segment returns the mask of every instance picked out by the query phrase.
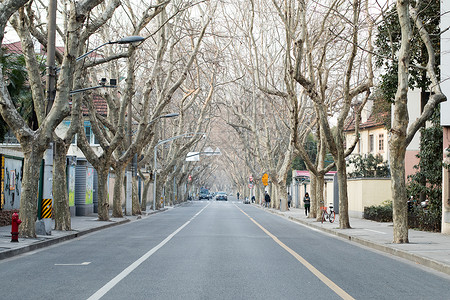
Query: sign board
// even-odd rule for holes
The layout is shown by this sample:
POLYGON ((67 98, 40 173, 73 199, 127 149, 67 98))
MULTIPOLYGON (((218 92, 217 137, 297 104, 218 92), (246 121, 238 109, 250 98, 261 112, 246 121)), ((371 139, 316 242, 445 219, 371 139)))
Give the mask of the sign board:
POLYGON ((266 172, 262 177, 262 182, 264 186, 267 186, 268 184, 268 175, 266 172))
POLYGON ((252 189, 253 188, 253 184, 249 183, 248 187, 250 188, 248 189, 252 189))
POLYGON ((192 181, 192 176, 190 174, 188 177, 188 181, 192 181))
POLYGON ((252 182, 253 182, 253 178, 251 174, 249 177, 249 181, 252 182))
POLYGON ((186 157, 186 161, 200 161, 200 153, 198 152, 189 152, 186 157))

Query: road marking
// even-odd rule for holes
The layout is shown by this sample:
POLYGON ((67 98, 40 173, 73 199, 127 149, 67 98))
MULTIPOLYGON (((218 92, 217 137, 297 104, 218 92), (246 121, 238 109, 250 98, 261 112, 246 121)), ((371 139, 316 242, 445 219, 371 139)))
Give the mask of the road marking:
POLYGON ((82 262, 84 263, 72 264, 53 264, 56 266, 85 266, 90 264, 92 262, 82 262))
POLYGON ((346 292, 317 269, 301 256, 282 242, 274 235, 257 222, 240 208, 235 205, 241 212, 245 215, 255 224, 284 249, 293 256, 311 272, 320 280, 329 287, 329 288, 343 299, 349 300, 354 298, 346 292))
POLYGON ((106 284, 90 297, 89 296, 88 300, 96 300, 100 299, 110 290, 133 271, 141 264, 145 261, 168 242, 178 233, 184 228, 210 205, 209 203, 189 220, 177 229, 159 244, 150 250, 129 266, 120 273, 114 278, 106 284))

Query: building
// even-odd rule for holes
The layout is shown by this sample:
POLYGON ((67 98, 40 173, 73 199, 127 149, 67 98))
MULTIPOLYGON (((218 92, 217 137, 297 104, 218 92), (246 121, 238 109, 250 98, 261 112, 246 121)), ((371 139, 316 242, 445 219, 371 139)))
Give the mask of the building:
MULTIPOLYGON (((450 32, 448 30, 442 32, 440 45, 441 65, 440 71, 441 73, 441 87, 444 94, 449 98, 450 98, 450 32)), ((442 222, 441 233, 450 234, 450 170, 444 167, 443 172, 442 195, 442 222)), ((444 153, 443 158, 446 163, 450 163, 450 115, 450 99, 447 100, 447 102, 441 103, 441 124, 443 128, 443 145, 444 153)), ((450 27, 450 5, 450 1, 441 1, 441 27, 442 29, 450 27)))

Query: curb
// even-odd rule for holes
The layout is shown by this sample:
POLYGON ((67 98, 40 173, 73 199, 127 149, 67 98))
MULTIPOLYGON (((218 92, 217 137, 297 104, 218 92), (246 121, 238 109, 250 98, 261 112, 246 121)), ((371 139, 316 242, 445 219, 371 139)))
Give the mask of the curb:
POLYGON ((312 228, 317 229, 322 231, 362 245, 376 250, 396 256, 405 259, 440 272, 450 275, 450 265, 444 264, 435 260, 424 257, 414 254, 408 252, 403 250, 376 243, 369 240, 347 234, 313 224, 291 216, 286 216, 280 212, 261 208, 262 209, 269 212, 284 217, 312 228))
MULTIPOLYGON (((84 235, 115 226, 124 224, 133 221, 128 219, 124 219, 116 222, 112 221, 110 223, 100 226, 83 230, 58 237, 52 238, 45 240, 36 242, 20 248, 8 250, 0 252, 0 260, 13 257, 21 254, 39 249, 60 243, 66 241, 80 237, 84 235)), ((160 210, 150 212, 142 215, 146 217, 157 213, 166 211, 169 209, 165 208, 160 210)), ((138 219, 134 221, 140 220, 138 219)))
POLYGON ((130 222, 129 218, 121 221, 114 222, 93 228, 88 229, 69 234, 63 236, 52 238, 46 239, 48 240, 39 241, 21 248, 13 249, 0 252, 0 260, 13 257, 21 254, 39 249, 60 243, 66 241, 80 237, 84 235, 115 226, 124 224, 130 222))
POLYGON ((347 234, 312 224, 296 218, 290 216, 286 218, 291 220, 302 224, 328 233, 345 239, 365 246, 373 249, 393 255, 433 269, 440 272, 450 275, 450 266, 425 257, 410 253, 406 251, 379 244, 366 239, 363 239, 359 237, 355 237, 347 234))

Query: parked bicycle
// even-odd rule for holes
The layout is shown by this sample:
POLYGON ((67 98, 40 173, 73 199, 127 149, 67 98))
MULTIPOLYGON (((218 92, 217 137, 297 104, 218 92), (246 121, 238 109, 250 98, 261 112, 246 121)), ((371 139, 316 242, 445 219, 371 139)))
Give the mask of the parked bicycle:
POLYGON ((335 214, 334 209, 332 204, 330 204, 329 207, 329 212, 328 209, 326 206, 321 206, 320 208, 322 212, 321 220, 322 224, 324 221, 328 221, 331 223, 333 223, 335 219, 335 214))

